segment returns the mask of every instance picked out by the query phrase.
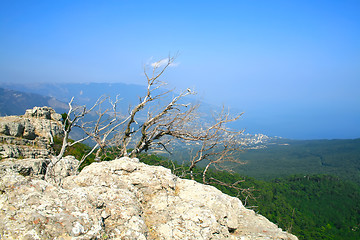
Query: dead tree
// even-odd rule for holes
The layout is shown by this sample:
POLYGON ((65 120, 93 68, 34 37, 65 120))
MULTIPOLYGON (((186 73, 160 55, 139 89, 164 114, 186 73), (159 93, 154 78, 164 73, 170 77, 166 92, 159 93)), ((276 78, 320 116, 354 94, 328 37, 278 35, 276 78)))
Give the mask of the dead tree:
MULTIPOLYGON (((47 179, 54 177, 54 170, 53 172, 54 167, 61 159, 64 156, 66 149, 78 143, 83 142, 93 136, 91 134, 87 134, 83 137, 74 141, 69 140, 70 133, 75 126, 84 130, 85 129, 83 121, 85 117, 89 115, 93 112, 96 107, 102 106, 103 102, 108 98, 104 97, 100 97, 92 107, 88 108, 84 105, 80 106, 74 106, 74 96, 68 103, 69 108, 68 112, 65 114, 65 118, 63 120, 63 134, 62 145, 60 151, 58 155, 52 158, 51 162, 48 164, 45 177, 47 179)), ((85 158, 91 154, 93 150, 91 152, 83 156, 77 168, 78 169, 85 158)))
POLYGON ((144 73, 147 80, 147 91, 145 96, 139 98, 140 102, 129 111, 129 119, 125 125, 125 129, 123 133, 119 144, 122 150, 121 153, 124 156, 136 156, 136 154, 154 147, 157 146, 167 151, 166 144, 167 146, 169 140, 165 140, 165 136, 170 136, 174 138, 185 138, 189 134, 185 127, 191 120, 197 107, 196 105, 186 104, 182 103, 183 97, 194 94, 194 92, 189 89, 186 90, 174 97, 166 104, 160 107, 155 104, 159 101, 158 100, 167 98, 173 91, 171 90, 162 91, 162 87, 167 84, 159 80, 159 79, 166 69, 173 64, 174 58, 169 58, 165 66, 161 66, 160 62, 154 64, 151 76, 147 72, 145 68, 144 73), (138 134, 139 136, 133 150, 128 154, 128 146, 130 142, 138 134), (137 118, 144 110, 147 111, 146 118, 142 123, 137 118))
POLYGON ((123 125, 128 121, 129 117, 125 117, 120 114, 117 109, 120 100, 118 95, 113 102, 109 96, 103 96, 98 99, 96 104, 96 108, 94 112, 97 117, 96 121, 85 121, 78 125, 84 132, 86 136, 95 142, 95 144, 87 154, 83 155, 79 163, 79 167, 91 154, 95 152, 95 161, 100 161, 100 157, 101 152, 108 147, 114 145, 113 138, 114 140, 113 134, 123 125), (111 107, 103 109, 103 104, 107 99, 111 107))
POLYGON ((54 175, 53 169, 55 165, 59 162, 64 155, 67 148, 72 146, 89 138, 89 136, 79 139, 73 142, 69 141, 69 137, 70 133, 75 125, 76 127, 77 122, 90 112, 92 111, 92 108, 91 108, 87 110, 85 106, 75 106, 74 108, 73 103, 74 97, 73 97, 68 104, 69 105, 69 109, 64 119, 63 120, 63 134, 62 145, 59 153, 56 157, 52 158, 50 162, 47 167, 45 177, 46 179, 54 177, 53 175, 54 175))
POLYGON ((140 124, 136 118, 139 113, 145 109, 148 105, 157 100, 166 98, 171 91, 155 92, 165 85, 159 79, 164 72, 173 62, 175 58, 169 58, 167 63, 164 67, 160 67, 160 64, 155 64, 150 77, 145 70, 145 75, 147 79, 147 92, 145 96, 141 98, 139 103, 129 111, 129 119, 126 123, 120 144, 123 156, 129 155, 132 157, 141 152, 152 148, 159 148, 168 152, 167 146, 174 140, 178 140, 202 147, 192 159, 190 164, 189 171, 192 174, 194 168, 200 162, 208 161, 203 173, 203 182, 206 183, 206 174, 211 165, 217 168, 224 167, 224 162, 233 162, 240 163, 235 155, 240 151, 241 145, 238 138, 243 131, 230 130, 227 125, 239 119, 242 114, 233 117, 223 109, 218 115, 214 117, 214 123, 207 126, 199 119, 198 105, 187 103, 183 103, 184 97, 195 93, 189 89, 173 97, 167 103, 155 109, 148 110, 146 120, 140 124), (128 145, 133 136, 137 137, 132 151, 128 154, 128 145))
POLYGON ((229 171, 225 163, 229 163, 231 162, 239 164, 244 164, 240 161, 239 161, 237 156, 241 149, 241 144, 238 137, 244 132, 241 130, 232 130, 227 127, 228 124, 237 120, 241 117, 242 113, 234 117, 231 117, 229 112, 225 112, 224 107, 218 115, 213 117, 214 119, 213 123, 209 126, 204 128, 202 126, 199 131, 198 138, 191 140, 201 147, 194 155, 191 160, 189 168, 190 176, 194 180, 193 170, 199 162, 207 162, 206 166, 203 171, 202 176, 203 183, 207 183, 206 174, 211 166, 215 167, 217 169, 225 170, 229 171))
POLYGON ((154 63, 150 74, 144 67, 144 73, 147 80, 147 88, 143 96, 139 97, 139 103, 128 109, 128 114, 119 114, 118 109, 119 100, 118 96, 113 102, 109 97, 100 97, 96 103, 88 110, 85 106, 77 107, 72 106, 73 98, 69 103, 69 111, 64 123, 64 137, 61 151, 53 165, 63 156, 66 148, 79 142, 90 139, 94 142, 94 146, 81 159, 79 165, 88 157, 95 152, 95 159, 100 160, 100 155, 103 150, 109 147, 116 147, 120 150, 119 156, 128 156, 133 157, 142 152, 152 149, 160 149, 170 152, 168 146, 175 140, 201 147, 191 160, 189 170, 191 174, 198 163, 208 161, 203 173, 203 182, 207 184, 206 175, 209 168, 213 166, 218 168, 223 166, 222 163, 231 161, 238 162, 235 155, 240 149, 240 143, 237 138, 243 131, 233 131, 228 128, 227 124, 238 120, 242 114, 232 117, 224 110, 214 117, 213 123, 207 125, 200 117, 197 104, 193 104, 187 97, 196 93, 189 89, 176 94, 171 90, 165 89, 165 83, 160 80, 166 69, 174 63, 175 57, 169 58, 163 66, 164 60, 154 63), (72 143, 67 140, 72 127, 79 127, 84 131, 85 137, 72 143), (83 118, 91 112, 97 120, 88 122, 83 118), (102 105, 109 99, 110 107, 102 105))

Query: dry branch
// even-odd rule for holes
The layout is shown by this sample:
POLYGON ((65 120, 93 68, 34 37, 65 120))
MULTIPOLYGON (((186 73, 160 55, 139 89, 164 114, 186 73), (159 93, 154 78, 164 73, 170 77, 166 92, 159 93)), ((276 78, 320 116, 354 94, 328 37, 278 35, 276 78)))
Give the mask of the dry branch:
POLYGON ((95 160, 101 160, 100 154, 108 147, 117 147, 120 151, 120 155, 133 157, 142 152, 151 149, 160 149, 170 152, 168 146, 175 140, 195 146, 201 147, 190 160, 189 171, 193 179, 193 170, 199 162, 208 162, 202 174, 203 182, 208 183, 206 175, 210 167, 223 168, 225 162, 239 162, 235 155, 242 149, 238 138, 242 131, 235 131, 228 128, 228 124, 239 119, 242 114, 233 117, 223 108, 221 112, 213 117, 213 122, 208 124, 200 118, 199 105, 189 102, 188 96, 195 94, 192 90, 188 89, 177 94, 165 88, 165 83, 160 80, 166 69, 174 63, 175 57, 170 57, 164 66, 162 60, 152 65, 151 75, 144 66, 144 72, 147 83, 146 91, 143 96, 139 97, 139 103, 129 108, 128 114, 124 116, 118 112, 119 96, 113 101, 109 97, 103 96, 89 109, 84 106, 73 107, 73 97, 69 103, 69 109, 64 124, 64 138, 60 153, 52 165, 56 164, 64 154, 66 148, 79 142, 90 139, 95 143, 91 150, 82 157, 79 167, 91 154, 95 153, 95 160), (68 141, 69 134, 73 127, 79 127, 86 133, 84 137, 72 143, 68 141), (93 121, 87 121, 83 118, 90 113, 97 119, 93 121), (107 101, 110 107, 103 107, 107 101))

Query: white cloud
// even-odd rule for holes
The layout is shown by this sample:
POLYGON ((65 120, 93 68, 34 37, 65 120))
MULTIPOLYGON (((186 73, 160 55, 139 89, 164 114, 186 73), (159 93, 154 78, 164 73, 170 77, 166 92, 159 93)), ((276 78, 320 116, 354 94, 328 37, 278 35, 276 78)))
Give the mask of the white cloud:
POLYGON ((174 62, 169 65, 171 67, 176 67, 180 65, 180 63, 178 62, 174 62))
MULTIPOLYGON (((165 66, 167 63, 168 65, 169 59, 170 58, 165 58, 159 61, 155 62, 154 62, 150 64, 152 67, 156 67, 157 68, 165 66)), ((173 62, 168 66, 172 67, 176 67, 180 64, 178 63, 173 62)))
POLYGON ((169 59, 168 58, 164 58, 166 59, 163 59, 159 61, 152 63, 151 64, 152 67, 160 67, 164 66, 168 63, 169 59))

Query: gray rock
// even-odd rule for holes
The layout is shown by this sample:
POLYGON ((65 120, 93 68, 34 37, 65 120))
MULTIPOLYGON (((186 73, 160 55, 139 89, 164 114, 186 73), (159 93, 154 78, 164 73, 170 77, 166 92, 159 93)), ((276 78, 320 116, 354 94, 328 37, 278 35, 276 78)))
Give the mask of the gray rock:
POLYGON ((298 239, 294 236, 283 231, 263 217, 244 207, 239 199, 224 194, 215 188, 189 180, 181 179, 171 174, 170 170, 162 167, 151 166, 141 163, 136 159, 122 158, 107 162, 93 163, 77 175, 64 178, 61 187, 29 176, 23 176, 8 168, 4 171, 0 171, 0 234, 5 239, 181 239, 298 239))
POLYGON ((46 168, 50 161, 49 159, 40 159, 42 158, 36 159, 29 158, 27 159, 20 159, 11 158, 0 161, 0 175, 4 174, 8 171, 11 171, 16 172, 23 176, 31 176, 39 178, 43 178, 46 172, 46 168))
POLYGON ((53 167, 51 175, 53 177, 48 181, 52 181, 55 183, 61 183, 62 179, 69 176, 74 175, 77 173, 78 165, 79 165, 79 161, 72 156, 65 156, 59 160, 58 162, 56 158, 54 158, 50 161, 57 161, 56 165, 53 167))
POLYGON ((31 117, 38 118, 42 118, 50 120, 51 119, 58 121, 60 121, 61 117, 61 115, 60 114, 58 114, 50 107, 45 106, 43 107, 34 107, 33 109, 29 109, 25 111, 24 117, 30 118, 31 117), (60 119, 59 116, 59 115, 60 115, 60 119))
POLYGON ((10 136, 19 137, 23 135, 24 129, 24 124, 20 119, 16 121, 14 118, 14 121, 7 122, 7 126, 4 128, 8 129, 9 134, 10 136))
MULTIPOLYGON (((23 176, 30 176, 41 179, 44 179, 47 170, 47 166, 51 163, 50 162, 56 159, 36 158, 31 158, 22 159, 10 158, 0 161, 0 174, 4 174, 5 172, 10 170, 18 173, 23 176)), ((55 183, 59 183, 64 178, 76 174, 77 169, 79 162, 75 157, 71 156, 65 156, 61 160, 57 162, 53 169, 53 179, 55 183)))
POLYGON ((35 107, 32 109, 26 110, 25 116, 9 116, 0 118, 0 139, 2 140, 0 145, 7 145, 0 147, 0 155, 2 158, 15 157, 22 157, 26 158, 31 157, 47 157, 52 154, 50 144, 53 137, 62 135, 62 130, 61 115, 56 113, 54 110, 48 107, 35 107))
POLYGON ((51 149, 47 144, 42 144, 46 146, 43 147, 33 147, 36 146, 40 146, 36 142, 33 143, 23 142, 27 144, 21 145, 23 144, 18 144, 18 141, 16 141, 16 144, 0 144, 0 153, 2 158, 44 158, 48 157, 53 153, 51 149))

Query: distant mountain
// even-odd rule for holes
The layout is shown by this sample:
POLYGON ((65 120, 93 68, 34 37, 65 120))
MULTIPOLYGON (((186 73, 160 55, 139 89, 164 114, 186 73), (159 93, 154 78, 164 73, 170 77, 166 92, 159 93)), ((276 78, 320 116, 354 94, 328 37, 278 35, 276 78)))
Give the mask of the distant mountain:
MULTIPOLYGON (((57 99, 63 102, 68 103, 73 96, 74 98, 74 104, 81 105, 91 106, 102 96, 108 96, 114 99, 118 96, 120 100, 118 107, 118 111, 127 114, 129 106, 133 106, 139 103, 139 97, 144 96, 147 90, 146 86, 132 84, 118 83, 34 83, 30 84, 22 83, 4 83, 2 87, 31 94, 38 94, 51 99, 57 99)), ((200 104, 199 112, 201 112, 201 117, 209 120, 213 118, 212 112, 220 112, 221 108, 198 100, 197 96, 192 96, 184 98, 183 103, 193 102, 195 104, 201 103, 200 104)), ((177 94, 176 89, 173 93, 169 93, 167 97, 160 99, 160 104, 169 102, 173 96, 177 94)), ((232 127, 236 127, 236 125, 232 123, 232 127)), ((165 89, 158 91, 167 91, 165 89)), ((105 107, 109 107, 109 105, 105 105, 105 107)))
MULTIPOLYGON (((49 104, 49 99, 57 99, 66 103, 68 103, 71 98, 74 97, 74 103, 78 105, 85 105, 89 107, 96 102, 98 98, 104 95, 109 96, 113 99, 117 96, 121 99, 118 106, 118 111, 127 114, 129 106, 133 106, 139 102, 139 97, 145 95, 147 90, 145 86, 132 84, 118 83, 33 83, 29 84, 23 83, 5 83, 2 85, 17 92, 21 91, 23 96, 30 100, 26 106, 27 107, 22 107, 18 114, 23 114, 24 109, 31 108, 35 105, 47 105, 53 107, 53 105, 49 104), (36 104, 30 102, 33 100, 37 100, 36 104)), ((247 131, 241 140, 241 144, 249 148, 262 148, 269 144, 276 144, 280 138, 276 137, 275 138, 260 134, 250 134, 247 131)), ((188 97, 184 99, 184 103, 192 102, 196 104, 200 103, 199 111, 201 115, 202 120, 207 121, 212 121, 214 112, 221 112, 222 108, 217 106, 212 105, 205 102, 200 102, 195 95, 195 97, 188 97)), ((229 127, 240 130, 243 128, 241 120, 234 123, 230 123, 229 127)), ((160 101, 164 103, 169 102, 174 95, 176 95, 176 91, 175 91, 160 101)), ((12 109, 16 109, 16 105, 21 105, 16 100, 15 95, 8 95, 9 102, 12 97, 14 100, 12 109)), ((140 120, 145 117, 146 113, 139 116, 140 120)), ((109 107, 108 105, 104 107, 109 107)), ((12 112, 11 114, 16 114, 12 112)))
POLYGON ((68 103, 73 96, 74 98, 74 102, 79 105, 85 105, 89 106, 94 103, 100 96, 106 95, 114 98, 118 95, 121 100, 121 105, 125 105, 138 103, 139 99, 138 96, 142 96, 146 90, 145 86, 131 84, 117 83, 33 83, 29 84, 23 83, 4 83, 3 87, 17 91, 36 94, 57 99, 64 102, 68 103))
MULTIPOLYGON (((8 92, 15 92, 18 94, 5 94, 8 102, 13 106, 4 110, 4 115, 15 114, 23 114, 25 109, 40 105, 46 105, 54 108, 57 112, 61 113, 65 110, 55 108, 50 100, 57 99, 64 102, 65 108, 72 97, 74 97, 73 105, 85 105, 89 108, 102 96, 109 96, 113 101, 117 96, 120 100, 117 106, 117 111, 122 115, 127 115, 130 107, 139 103, 141 97, 147 93, 147 88, 141 85, 118 83, 34 83, 30 84, 22 83, 4 83, 3 86, 9 89, 8 92), (16 95, 24 96, 23 107, 16 99, 16 95), (14 111, 10 112, 9 109, 21 109, 16 112, 14 111)), ((152 111, 158 107, 170 102, 178 93, 175 90, 159 99, 159 102, 154 102, 146 109, 138 114, 137 122, 142 123, 147 116, 148 110, 152 111)), ((221 108, 202 102, 201 102, 199 110, 201 117, 204 121, 208 121, 213 120, 213 111, 220 112, 221 108)), ((195 104, 199 103, 197 96, 191 96, 183 99, 181 103, 187 103, 191 102, 195 104)), ((103 102, 102 109, 111 108, 109 102, 103 102)), ((96 114, 87 116, 86 121, 95 120, 96 114)), ((156 90, 158 94, 168 90, 167 88, 156 90)))
POLYGON ((15 115, 23 115, 26 109, 34 108, 32 107, 37 106, 47 106, 51 107, 59 113, 65 112, 67 108, 67 104, 56 99, 52 97, 43 96, 38 94, 22 92, 8 89, 0 88, 0 116, 15 115))

